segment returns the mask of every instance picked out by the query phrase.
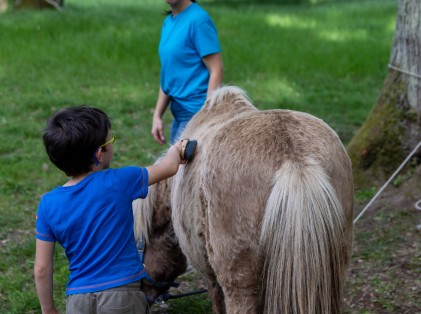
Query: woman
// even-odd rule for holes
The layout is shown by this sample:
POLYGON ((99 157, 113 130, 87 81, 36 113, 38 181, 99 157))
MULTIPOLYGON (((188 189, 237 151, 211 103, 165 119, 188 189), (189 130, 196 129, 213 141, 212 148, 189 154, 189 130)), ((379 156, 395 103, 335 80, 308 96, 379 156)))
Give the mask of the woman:
POLYGON ((192 116, 199 111, 205 102, 211 91, 220 86, 223 78, 223 67, 220 46, 215 25, 208 14, 193 0, 165 0, 169 5, 171 9, 163 23, 159 48, 159 53, 161 64, 161 73, 159 94, 154 113, 151 133, 156 141, 160 144, 165 143, 164 128, 162 117, 169 104, 174 118, 171 129, 170 142, 174 143, 178 138, 192 116))

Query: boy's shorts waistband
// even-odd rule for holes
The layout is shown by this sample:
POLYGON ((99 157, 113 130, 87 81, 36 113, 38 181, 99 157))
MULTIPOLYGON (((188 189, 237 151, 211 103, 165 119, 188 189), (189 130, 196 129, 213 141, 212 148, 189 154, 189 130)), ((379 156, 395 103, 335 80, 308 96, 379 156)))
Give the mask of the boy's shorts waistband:
POLYGON ((103 291, 139 291, 141 288, 141 281, 137 281, 135 282, 121 286, 116 287, 105 290, 103 291))

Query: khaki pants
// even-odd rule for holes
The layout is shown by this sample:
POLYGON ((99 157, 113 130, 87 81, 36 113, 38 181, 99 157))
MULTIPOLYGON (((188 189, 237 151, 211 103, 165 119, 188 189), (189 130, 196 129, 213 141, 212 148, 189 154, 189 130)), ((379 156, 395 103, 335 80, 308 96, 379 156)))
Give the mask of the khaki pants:
POLYGON ((149 307, 144 294, 140 289, 140 282, 137 282, 103 291, 97 292, 71 295, 67 297, 66 312, 68 314, 103 314, 107 313, 112 314, 145 314, 149 313, 149 307))

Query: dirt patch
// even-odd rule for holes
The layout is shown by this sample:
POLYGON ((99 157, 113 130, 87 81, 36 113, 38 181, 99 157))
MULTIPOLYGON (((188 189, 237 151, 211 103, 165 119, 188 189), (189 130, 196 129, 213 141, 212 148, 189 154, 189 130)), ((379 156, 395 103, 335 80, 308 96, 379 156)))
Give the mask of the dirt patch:
POLYGON ((22 243, 27 240, 29 236, 35 232, 31 230, 16 229, 7 234, 4 238, 0 240, 0 248, 5 248, 11 243, 15 245, 21 243, 22 243))
MULTIPOLYGON (((415 205, 421 198, 420 170, 406 182, 401 183, 399 187, 391 186, 386 188, 378 198, 355 225, 354 236, 353 258, 350 266, 348 279, 345 290, 345 313, 421 313, 421 231, 418 227, 421 223, 421 211, 416 209, 415 205)), ((357 204, 355 211, 358 213, 367 204, 357 204)))

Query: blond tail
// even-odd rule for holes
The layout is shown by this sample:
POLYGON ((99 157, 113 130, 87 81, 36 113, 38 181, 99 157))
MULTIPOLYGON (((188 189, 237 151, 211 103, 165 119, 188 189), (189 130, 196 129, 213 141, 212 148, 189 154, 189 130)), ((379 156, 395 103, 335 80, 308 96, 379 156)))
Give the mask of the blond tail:
POLYGON ((262 291, 261 300, 264 313, 291 313, 310 314, 319 313, 323 314, 341 312, 342 287, 345 273, 345 267, 341 253, 344 241, 343 233, 345 222, 344 212, 326 173, 318 163, 312 160, 301 162, 286 161, 275 175, 275 182, 265 210, 260 241, 261 255, 264 260, 262 280, 262 291))

